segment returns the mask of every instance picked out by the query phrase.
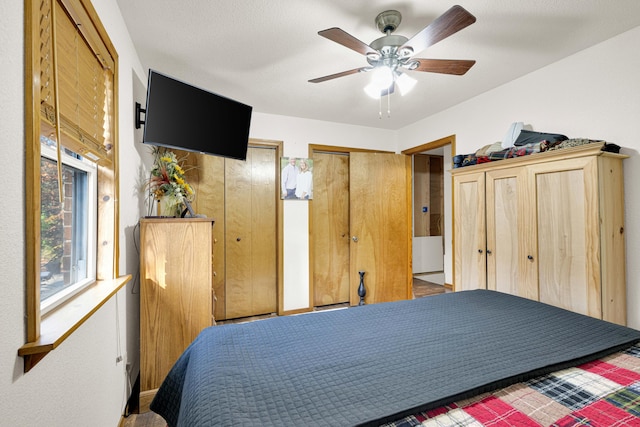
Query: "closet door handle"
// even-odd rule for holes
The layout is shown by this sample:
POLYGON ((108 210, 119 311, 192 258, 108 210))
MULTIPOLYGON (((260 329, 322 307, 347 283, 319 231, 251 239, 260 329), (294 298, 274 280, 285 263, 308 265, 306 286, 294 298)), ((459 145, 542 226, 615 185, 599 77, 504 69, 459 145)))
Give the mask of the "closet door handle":
POLYGON ((528 255, 527 258, 528 260, 533 261, 533 259, 534 259, 532 255, 528 255))
POLYGON ((482 249, 478 249, 478 253, 481 254, 483 253, 483 250, 482 249))
POLYGON ((488 255, 492 254, 492 251, 488 249, 487 248, 486 252, 488 255))
POLYGON ((357 236, 353 236, 352 238, 353 242, 358 242, 358 240, 359 240, 357 236))

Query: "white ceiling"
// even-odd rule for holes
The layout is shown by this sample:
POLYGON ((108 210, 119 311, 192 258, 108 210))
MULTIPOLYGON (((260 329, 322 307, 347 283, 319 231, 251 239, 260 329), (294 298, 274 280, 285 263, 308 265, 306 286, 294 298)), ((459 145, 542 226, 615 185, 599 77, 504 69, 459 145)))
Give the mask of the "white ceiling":
POLYGON ((640 25, 640 1, 634 0, 266 0, 117 0, 143 65, 186 82, 253 106, 255 112, 292 116, 390 129, 397 129, 417 121, 600 42, 640 25), (310 79, 367 65, 365 57, 343 46, 319 36, 318 31, 336 26, 368 44, 381 36, 374 23, 376 14, 392 8, 401 12, 403 19, 396 33, 410 38, 455 4, 460 4, 477 18, 477 22, 417 55, 424 58, 473 59, 478 62, 463 76, 410 72, 419 81, 413 91, 402 98, 398 93, 391 95, 391 117, 378 118, 379 102, 366 96, 363 89, 371 77, 366 72, 319 83, 308 83, 310 79))

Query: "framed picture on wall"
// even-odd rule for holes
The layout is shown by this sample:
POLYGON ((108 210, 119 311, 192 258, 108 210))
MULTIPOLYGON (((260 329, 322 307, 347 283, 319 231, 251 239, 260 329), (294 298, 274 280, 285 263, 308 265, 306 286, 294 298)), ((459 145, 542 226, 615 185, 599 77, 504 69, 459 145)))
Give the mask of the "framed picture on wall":
POLYGON ((280 165, 281 169, 281 198, 285 200, 309 200, 313 198, 313 160, 308 158, 285 157, 281 157, 280 165))

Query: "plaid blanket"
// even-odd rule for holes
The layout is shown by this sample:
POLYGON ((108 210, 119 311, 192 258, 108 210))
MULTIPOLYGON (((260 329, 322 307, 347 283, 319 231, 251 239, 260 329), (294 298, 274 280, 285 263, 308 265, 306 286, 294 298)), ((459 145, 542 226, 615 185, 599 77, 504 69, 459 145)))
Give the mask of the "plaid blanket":
POLYGON ((565 427, 582 426, 605 427, 640 426, 640 345, 636 344, 626 350, 604 358, 572 368, 562 370, 524 382, 412 416, 384 425, 388 427, 407 427, 418 426, 441 427, 479 427, 486 426, 499 427, 514 426, 525 427, 542 426, 565 427))

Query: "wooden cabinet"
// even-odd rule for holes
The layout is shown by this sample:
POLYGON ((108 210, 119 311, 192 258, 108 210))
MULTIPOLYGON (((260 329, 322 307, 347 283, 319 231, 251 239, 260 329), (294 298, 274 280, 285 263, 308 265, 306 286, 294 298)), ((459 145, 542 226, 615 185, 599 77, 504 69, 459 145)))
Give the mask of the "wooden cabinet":
POLYGON ((454 286, 456 290, 485 288, 522 296, 620 324, 626 324, 626 290, 624 240, 623 161, 626 156, 601 151, 602 143, 594 143, 583 146, 452 170, 454 185, 454 286))
POLYGON ((142 408, 144 392, 157 389, 179 356, 204 328, 213 325, 212 264, 212 219, 199 218, 181 219, 148 218, 140 220, 140 383, 142 408))

